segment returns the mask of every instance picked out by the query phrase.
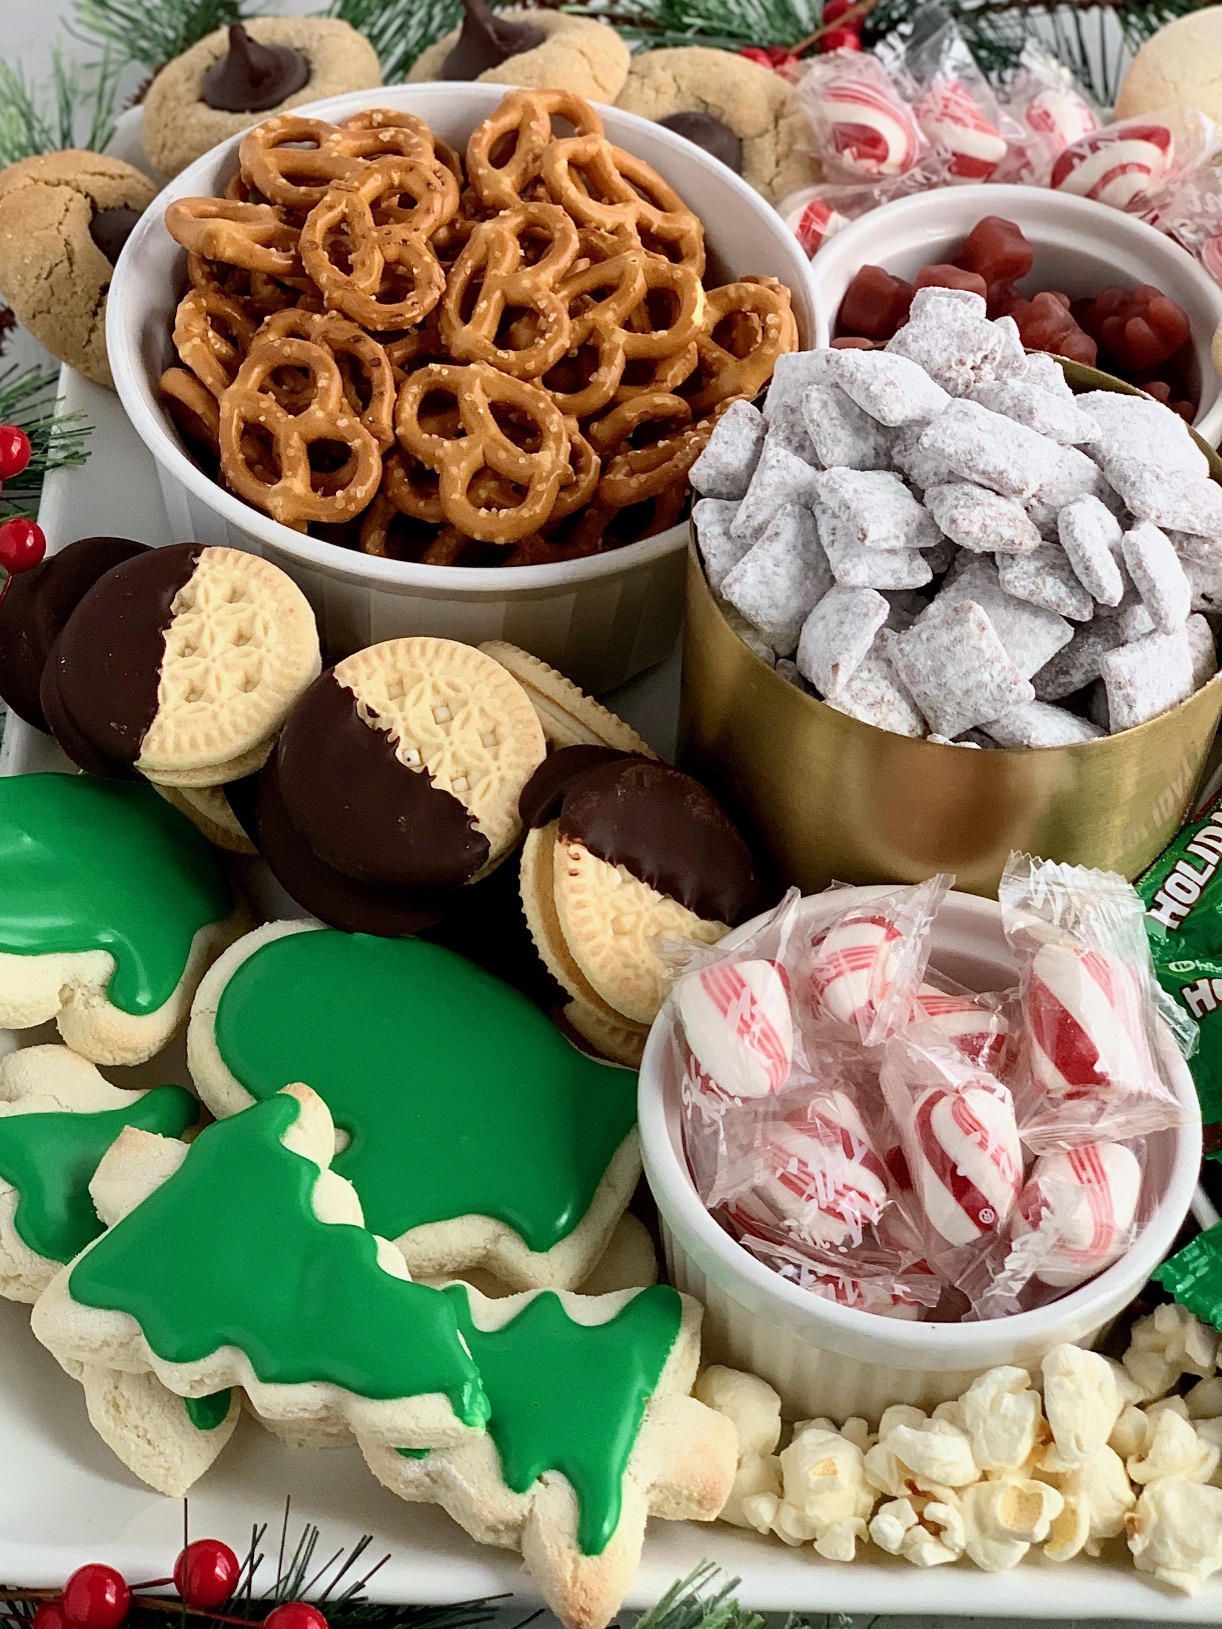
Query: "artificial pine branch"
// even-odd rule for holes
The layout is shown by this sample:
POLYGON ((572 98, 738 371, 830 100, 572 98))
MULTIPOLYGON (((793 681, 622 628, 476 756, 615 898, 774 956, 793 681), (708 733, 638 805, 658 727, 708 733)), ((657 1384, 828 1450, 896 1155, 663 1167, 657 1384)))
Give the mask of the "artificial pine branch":
POLYGON ((696 44, 735 51, 746 45, 791 47, 816 32, 821 10, 820 0, 609 0, 578 0, 562 9, 608 21, 629 39, 640 40, 650 49, 696 44))
POLYGON ((100 152, 113 136, 120 64, 116 56, 107 50, 99 60, 83 67, 67 64, 58 40, 52 49, 52 70, 50 86, 36 86, 27 80, 22 65, 0 60, 0 168, 24 158, 77 146, 100 152))
POLYGON ((35 515, 45 476, 54 470, 79 467, 90 456, 85 443, 91 431, 80 413, 62 414, 55 411, 57 375, 53 370, 33 369, 21 371, 14 365, 0 372, 0 424, 16 424, 31 438, 31 459, 24 473, 5 482, 0 497, 0 520, 16 514, 35 515))
POLYGON ((153 73, 213 31, 241 19, 253 8, 244 0, 76 0, 73 32, 93 42, 102 42, 121 64, 136 63, 153 73))
POLYGON ((386 83, 402 80, 420 53, 458 25, 462 12, 461 0, 332 0, 326 14, 344 20, 369 40, 378 55, 386 83))
POLYGON ((764 1629, 765 1620, 759 1614, 742 1608, 733 1595, 740 1579, 726 1577, 713 1563, 703 1562, 688 1575, 671 1586, 657 1604, 639 1617, 634 1629, 764 1629))

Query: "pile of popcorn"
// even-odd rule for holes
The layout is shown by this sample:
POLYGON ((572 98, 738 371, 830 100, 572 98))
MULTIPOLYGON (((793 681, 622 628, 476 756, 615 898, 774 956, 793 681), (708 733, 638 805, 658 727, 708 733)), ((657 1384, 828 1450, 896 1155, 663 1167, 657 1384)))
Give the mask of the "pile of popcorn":
POLYGON ((1098 1555, 1106 1541, 1125 1536, 1137 1570, 1191 1594, 1222 1566, 1222 1375, 1218 1373, 1219 1336, 1178 1305, 1166 1304, 1136 1324, 1122 1364, 1066 1343, 1044 1357, 1038 1382, 1022 1367, 997 1367, 978 1378, 959 1399, 926 1411, 906 1404, 887 1408, 875 1429, 858 1417, 837 1426, 823 1418, 797 1422, 783 1451, 780 1397, 756 1376, 721 1367, 708 1368, 697 1381, 696 1396, 734 1422, 739 1436, 738 1476, 722 1519, 842 1562, 852 1561, 866 1542, 925 1568, 967 1557, 984 1571, 1006 1571, 1037 1547, 1053 1562, 1098 1555))
POLYGON ((1222 609, 1222 487, 1210 480, 1207 459, 1176 414, 1155 401, 1102 390, 1074 397, 1053 358, 1024 352, 1013 318, 987 319, 985 301, 971 290, 918 289, 907 324, 882 349, 832 348, 780 357, 762 412, 745 401, 728 410, 692 471, 696 534, 710 586, 742 640, 787 678, 844 713, 891 732, 973 747, 1039 747, 1079 743, 1135 727, 1183 702, 1217 672, 1214 636, 1202 612, 1222 609))

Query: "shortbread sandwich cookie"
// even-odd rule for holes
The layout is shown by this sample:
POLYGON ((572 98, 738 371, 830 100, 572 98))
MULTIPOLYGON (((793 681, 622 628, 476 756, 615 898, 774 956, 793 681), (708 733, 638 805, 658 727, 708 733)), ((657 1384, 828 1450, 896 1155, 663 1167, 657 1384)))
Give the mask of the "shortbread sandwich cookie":
POLYGON ((89 1184, 102 1158, 127 1125, 170 1137, 182 1137, 199 1119, 200 1105, 190 1092, 173 1084, 142 1092, 123 1090, 108 1083, 93 1065, 61 1045, 37 1045, 10 1054, 0 1061, 0 1298, 32 1303, 61 1268, 104 1230, 89 1193, 89 1184))
POLYGON ((258 852, 237 818, 224 788, 219 786, 193 788, 168 786, 160 783, 153 783, 164 798, 187 817, 213 845, 227 852, 251 857, 258 852))
POLYGON ((491 1408, 486 1435, 446 1450, 406 1454, 375 1443, 360 1443, 368 1464, 383 1485, 410 1502, 439 1504, 477 1541, 519 1551, 546 1604, 568 1629, 603 1629, 617 1613, 639 1565, 647 1519, 714 1520, 729 1496, 736 1469, 737 1437, 733 1424, 690 1396, 699 1360, 700 1305, 665 1285, 592 1298, 546 1291, 490 1301, 464 1283, 446 1289, 483 1380, 491 1408))
POLYGON ((628 724, 542 660, 512 644, 501 641, 487 641, 478 648, 507 669, 524 689, 537 715, 549 748, 554 750, 572 745, 592 745, 612 747, 620 751, 655 757, 652 749, 628 724))
POLYGON ((760 889, 746 844, 720 806, 700 784, 663 762, 591 747, 569 747, 551 755, 522 793, 521 816, 530 829, 521 861, 523 906, 541 958, 578 1004, 578 1023, 588 1009, 608 1022, 649 1025, 656 1016, 666 991, 666 970, 655 946, 667 939, 713 944, 760 908, 760 889))
MULTIPOLYGON (((367 1230, 352 1186, 329 1170, 336 1134, 325 1104, 308 1087, 294 1085, 240 1114, 206 1127, 189 1146, 129 1127, 101 1161, 90 1188, 107 1229, 54 1278, 33 1309, 33 1333, 70 1372, 150 1374, 176 1397, 230 1407, 220 1394, 240 1385, 260 1415, 297 1424, 344 1425, 373 1442, 421 1448, 450 1447, 484 1426, 489 1406, 451 1304, 439 1290, 410 1282, 397 1251, 367 1230)), ((155 1433, 158 1420, 133 1409, 134 1426, 155 1433)))
POLYGON ((301 591, 281 569, 254 555, 225 547, 178 544, 147 551, 112 568, 85 593, 57 639, 44 670, 39 699, 51 729, 69 757, 92 773, 140 774, 169 786, 194 787, 218 785, 256 770, 265 760, 276 734, 293 705, 321 670, 314 614, 301 591))
POLYGON ((131 1065, 154 1057, 185 1022, 199 981, 214 958, 244 930, 245 922, 216 856, 190 822, 147 785, 64 774, 0 776, 0 1028, 26 1030, 54 1019, 65 1042, 81 1056, 101 1065, 131 1065))
POLYGON ((250 932, 219 961, 197 996, 188 1033, 188 1062, 196 1088, 214 1115, 229 1116, 307 1076, 327 1103, 342 1138, 334 1169, 353 1183, 371 1228, 396 1243, 414 1276, 437 1276, 481 1265, 512 1288, 571 1287, 582 1282, 602 1253, 635 1188, 640 1171, 633 1072, 599 1062, 576 1049, 527 998, 454 952, 423 940, 339 933, 311 922, 279 921, 250 932))

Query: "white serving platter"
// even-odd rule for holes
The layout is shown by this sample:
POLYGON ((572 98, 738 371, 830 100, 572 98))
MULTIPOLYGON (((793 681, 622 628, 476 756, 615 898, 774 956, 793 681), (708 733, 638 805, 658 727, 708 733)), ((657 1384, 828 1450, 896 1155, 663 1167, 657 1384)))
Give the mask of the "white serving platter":
MULTIPOLYGON (((723 1525, 653 1522, 627 1606, 650 1607, 670 1584, 707 1558, 740 1579, 739 1601, 757 1610, 1218 1624, 1222 1619, 1222 1578, 1191 1599, 1165 1591, 1137 1575, 1121 1542, 1099 1561, 1083 1559, 1057 1567, 1036 1557, 1006 1575, 986 1576, 965 1562, 926 1573, 867 1549, 868 1560, 840 1565, 723 1525)), ((32 1338, 26 1307, 0 1301, 0 1581, 30 1587, 58 1586, 79 1563, 104 1558, 132 1579, 161 1576, 181 1542, 182 1507, 142 1486, 113 1456, 88 1425, 82 1393, 32 1338)), ((391 1556, 369 1585, 371 1598, 428 1605, 506 1593, 525 1609, 538 1599, 515 1554, 478 1546, 438 1509, 403 1504, 375 1483, 356 1450, 289 1449, 244 1418, 231 1444, 190 1494, 191 1531, 224 1539, 244 1552, 253 1523, 277 1522, 288 1494, 295 1520, 317 1522, 331 1551, 371 1533, 373 1557, 391 1556)), ((152 463, 113 395, 63 370, 62 408, 82 411, 94 428, 87 465, 48 480, 40 516, 52 549, 83 535, 113 533, 156 545, 173 541, 152 463)), ((660 752, 673 752, 677 718, 678 657, 607 698, 660 752)), ((10 717, 0 760, 0 773, 19 773, 68 767, 53 742, 10 717)), ((154 1065, 127 1073, 127 1084, 187 1078, 181 1053, 172 1050, 154 1065)), ((55 1038, 53 1032, 33 1031, 0 1040, 0 1049, 55 1038)))

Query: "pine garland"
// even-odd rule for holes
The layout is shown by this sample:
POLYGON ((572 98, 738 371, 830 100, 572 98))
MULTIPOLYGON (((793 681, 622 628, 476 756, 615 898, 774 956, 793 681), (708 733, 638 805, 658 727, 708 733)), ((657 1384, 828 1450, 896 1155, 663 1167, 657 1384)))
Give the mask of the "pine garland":
POLYGON ((246 0, 76 0, 73 32, 88 40, 102 43, 121 65, 136 63, 152 74, 214 30, 240 20, 252 9, 246 0))
POLYGON ((24 473, 5 482, 0 497, 0 519, 36 513, 44 479, 51 471, 81 467, 90 455, 85 443, 92 430, 80 413, 66 414, 56 412, 55 404, 58 375, 54 370, 32 369, 22 371, 14 365, 0 372, 0 424, 16 424, 31 438, 31 459, 24 473))
POLYGON ((113 136, 121 61, 107 50, 98 61, 83 67, 67 64, 59 40, 53 47, 50 87, 36 86, 27 80, 22 65, 0 60, 0 168, 24 158, 77 146, 100 152, 113 136))
POLYGON ((462 14, 461 0, 332 0, 327 14, 345 21, 369 40, 378 55, 386 82, 393 83, 402 80, 420 53, 458 25, 462 14))

